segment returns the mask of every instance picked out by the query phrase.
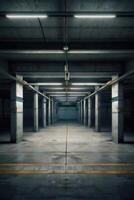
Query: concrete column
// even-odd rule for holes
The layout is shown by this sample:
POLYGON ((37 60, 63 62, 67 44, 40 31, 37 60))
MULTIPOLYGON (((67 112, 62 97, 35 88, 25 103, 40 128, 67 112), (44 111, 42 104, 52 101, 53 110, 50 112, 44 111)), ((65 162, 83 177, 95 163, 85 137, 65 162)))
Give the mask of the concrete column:
MULTIPOLYGON (((21 141, 23 136, 23 85, 19 84, 21 83, 15 82, 14 82, 11 87, 11 142, 12 142, 16 143, 21 141)), ((21 80, 23 80, 23 77, 19 75, 16 75, 17 78, 21 80)))
POLYGON ((87 124, 86 125, 87 119, 87 113, 86 115, 87 111, 86 108, 87 110, 86 104, 86 100, 84 98, 83 105, 83 119, 85 127, 87 124))
POLYGON ((42 122, 43 128, 46 128, 47 124, 46 117, 47 117, 46 112, 46 107, 47 109, 46 104, 46 99, 44 96, 42 99, 42 122))
POLYGON ((81 116, 81 124, 83 124, 83 101, 81 101, 80 104, 81 112, 80 110, 81 116))
POLYGON ((48 125, 52 124, 51 123, 51 100, 49 98, 48 103, 48 125))
POLYGON ((51 101, 51 124, 55 123, 54 122, 54 101, 51 101))
POLYGON ((53 102, 53 123, 57 122, 56 121, 56 111, 57 107, 56 109, 57 105, 57 102, 53 102))
MULTIPOLYGON (((123 92, 123 84, 118 82, 113 85, 112 86, 112 137, 114 142, 117 143, 122 143, 124 140, 123 123, 123 101, 124 97, 123 92)), ((112 79, 113 80, 119 77, 117 76, 113 76, 112 79)))
MULTIPOLYGON (((33 107, 34 106, 33 114, 34 124, 34 131, 37 132, 39 131, 39 104, 38 100, 39 102, 38 95, 37 93, 34 93, 34 100, 33 105, 34 103, 33 107)), ((34 87, 38 90, 40 88, 37 86, 34 87)))
MULTIPOLYGON (((96 93, 98 94, 95 94, 95 129, 98 133, 101 129, 101 102, 100 93, 96 93)), ((96 90, 99 88, 97 85, 96 90)))
POLYGON ((80 113, 81 110, 81 106, 80 108, 81 104, 79 101, 77 104, 78 116, 78 123, 82 122, 81 121, 81 111, 80 113))
POLYGON ((55 102, 54 105, 54 124, 57 120, 57 102, 55 102))
POLYGON ((88 98, 88 127, 92 127, 92 99, 90 98, 88 98))

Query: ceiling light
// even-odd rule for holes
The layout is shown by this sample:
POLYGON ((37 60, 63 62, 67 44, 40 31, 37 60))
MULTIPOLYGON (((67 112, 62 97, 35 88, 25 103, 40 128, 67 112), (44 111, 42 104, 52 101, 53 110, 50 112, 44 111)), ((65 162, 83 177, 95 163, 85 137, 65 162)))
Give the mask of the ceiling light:
POLYGON ((67 54, 104 54, 119 53, 119 54, 122 53, 132 53, 131 49, 130 51, 126 51, 126 52, 123 50, 71 50, 67 52, 69 53, 67 54))
POLYGON ((80 93, 85 94, 88 92, 80 92, 82 91, 78 92, 74 91, 75 92, 71 92, 67 91, 69 92, 62 91, 64 92, 60 91, 55 91, 57 92, 46 92, 49 94, 82 94, 80 93))
POLYGON ((84 88, 78 87, 80 88, 68 88, 71 90, 86 90, 88 88, 84 88))
POLYGON ((79 86, 93 86, 100 85, 104 85, 104 83, 73 83, 70 85, 79 86))
POLYGON ((4 54, 4 53, 19 54, 64 54, 64 51, 60 50, 0 50, 0 53, 4 54))
POLYGON ((113 14, 95 14, 83 15, 77 14, 79 15, 74 15, 75 18, 88 19, 86 18, 96 19, 100 19, 105 18, 106 19, 110 18, 114 18, 117 16, 113 14))
POLYGON ((46 87, 47 90, 64 90, 66 88, 57 88, 59 87, 55 88, 51 87, 52 88, 46 87))
POLYGON ((38 14, 7 14, 6 17, 9 18, 21 19, 24 18, 28 19, 29 18, 33 19, 34 18, 45 18, 49 17, 45 14, 40 14, 42 15, 38 14))
MULTIPOLYGON (((66 94, 52 94, 54 95, 49 95, 52 97, 66 97, 66 94)), ((85 94, 70 94, 72 95, 68 95, 68 97, 74 97, 85 96, 85 94)))
POLYGON ((34 85, 45 86, 58 86, 63 84, 61 83, 30 83, 30 85, 34 85))
POLYGON ((68 46, 64 46, 63 49, 64 51, 68 51, 69 50, 68 46))

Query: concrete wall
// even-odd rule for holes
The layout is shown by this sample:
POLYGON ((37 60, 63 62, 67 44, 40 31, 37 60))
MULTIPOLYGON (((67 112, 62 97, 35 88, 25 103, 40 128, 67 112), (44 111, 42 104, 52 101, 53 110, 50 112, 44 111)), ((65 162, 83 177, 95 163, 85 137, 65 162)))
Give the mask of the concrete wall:
POLYGON ((131 90, 127 91, 125 91, 125 95, 124 102, 125 100, 124 105, 125 105, 124 108, 124 128, 126 132, 129 131, 134 131, 134 89, 133 91, 131 90))
POLYGON ((58 121, 68 120, 71 121, 71 120, 76 121, 77 119, 78 111, 76 106, 65 106, 59 105, 57 109, 57 117, 58 121))
POLYGON ((8 97, 3 97, 3 95, 1 96, 0 94, 0 132, 3 131, 9 131, 10 129, 10 98, 8 97))
POLYGON ((106 128, 111 129, 111 94, 110 90, 108 91, 103 91, 101 94, 101 109, 102 107, 101 112, 101 124, 102 128, 106 128))

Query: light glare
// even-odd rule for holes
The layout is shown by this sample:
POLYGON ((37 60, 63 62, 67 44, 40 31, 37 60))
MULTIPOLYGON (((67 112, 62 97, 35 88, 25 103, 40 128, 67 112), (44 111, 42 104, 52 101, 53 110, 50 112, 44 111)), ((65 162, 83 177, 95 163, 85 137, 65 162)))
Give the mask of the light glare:
POLYGON ((46 18, 49 16, 45 15, 37 15, 25 14, 27 15, 23 14, 19 15, 21 14, 7 14, 6 17, 9 18, 14 18, 18 19, 27 18, 25 19, 30 18, 32 19, 33 18, 46 18))
POLYGON ((106 15, 102 14, 104 15, 98 14, 99 15, 95 15, 91 14, 93 15, 74 15, 75 18, 79 18, 84 19, 88 18, 91 19, 89 18, 94 19, 98 19, 107 18, 105 19, 110 18, 114 18, 117 16, 113 14, 109 15, 111 14, 107 15, 109 14, 106 15))

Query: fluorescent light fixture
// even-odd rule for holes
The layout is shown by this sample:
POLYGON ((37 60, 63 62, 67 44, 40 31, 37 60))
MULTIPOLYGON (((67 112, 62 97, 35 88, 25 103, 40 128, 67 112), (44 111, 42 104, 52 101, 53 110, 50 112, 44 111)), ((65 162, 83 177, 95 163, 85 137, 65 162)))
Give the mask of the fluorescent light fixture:
POLYGON ((0 50, 0 53, 5 54, 3 53, 17 54, 64 54, 64 51, 62 50, 0 50))
POLYGON ((132 53, 132 51, 130 50, 125 51, 123 50, 71 50, 67 52, 70 54, 112 54, 110 53, 114 54, 127 53, 132 53))
MULTIPOLYGON (((66 94, 52 94, 54 95, 49 95, 52 97, 66 97, 66 94)), ((85 94, 81 94, 75 95, 77 94, 70 94, 72 95, 68 95, 68 97, 74 97, 85 96, 85 94)))
POLYGON ((61 83, 30 83, 30 85, 34 85, 43 86, 58 86, 63 84, 61 83))
MULTIPOLYGON (((6 53, 11 54, 62 54, 66 53, 64 51, 59 49, 55 50, 36 50, 38 49, 34 50, 16 50, 12 49, 8 50, 1 49, 0 52, 0 54, 8 54, 6 53)), ((134 52, 134 50, 120 50, 122 49, 118 50, 109 50, 111 49, 107 50, 86 50, 82 49, 80 50, 70 50, 69 49, 68 54, 124 54, 122 53, 127 54, 133 54, 134 52)))
POLYGON ((68 88, 71 90, 86 90, 88 88, 84 88, 78 87, 80 88, 68 88))
POLYGON ((51 87, 52 88, 46 87, 47 90, 64 90, 66 88, 57 88, 59 87, 55 88, 51 87))
POLYGON ((87 18, 92 19, 103 19, 101 18, 105 19, 114 18, 117 16, 113 14, 94 14, 84 15, 78 14, 73 16, 76 18, 85 19, 89 19, 87 18))
POLYGON ((56 92, 58 91, 54 92, 46 92, 49 94, 85 94, 89 92, 80 92, 82 91, 78 92, 74 91, 75 92, 71 92, 67 91, 69 92, 63 92, 65 91, 61 92, 63 91, 56 92))
POLYGON ((104 83, 73 83, 70 85, 79 86, 93 86, 100 85, 104 85, 104 83))
POLYGON ((32 19, 37 18, 35 19, 40 18, 45 18, 49 17, 45 14, 7 14, 6 16, 7 18, 20 19, 32 19))

